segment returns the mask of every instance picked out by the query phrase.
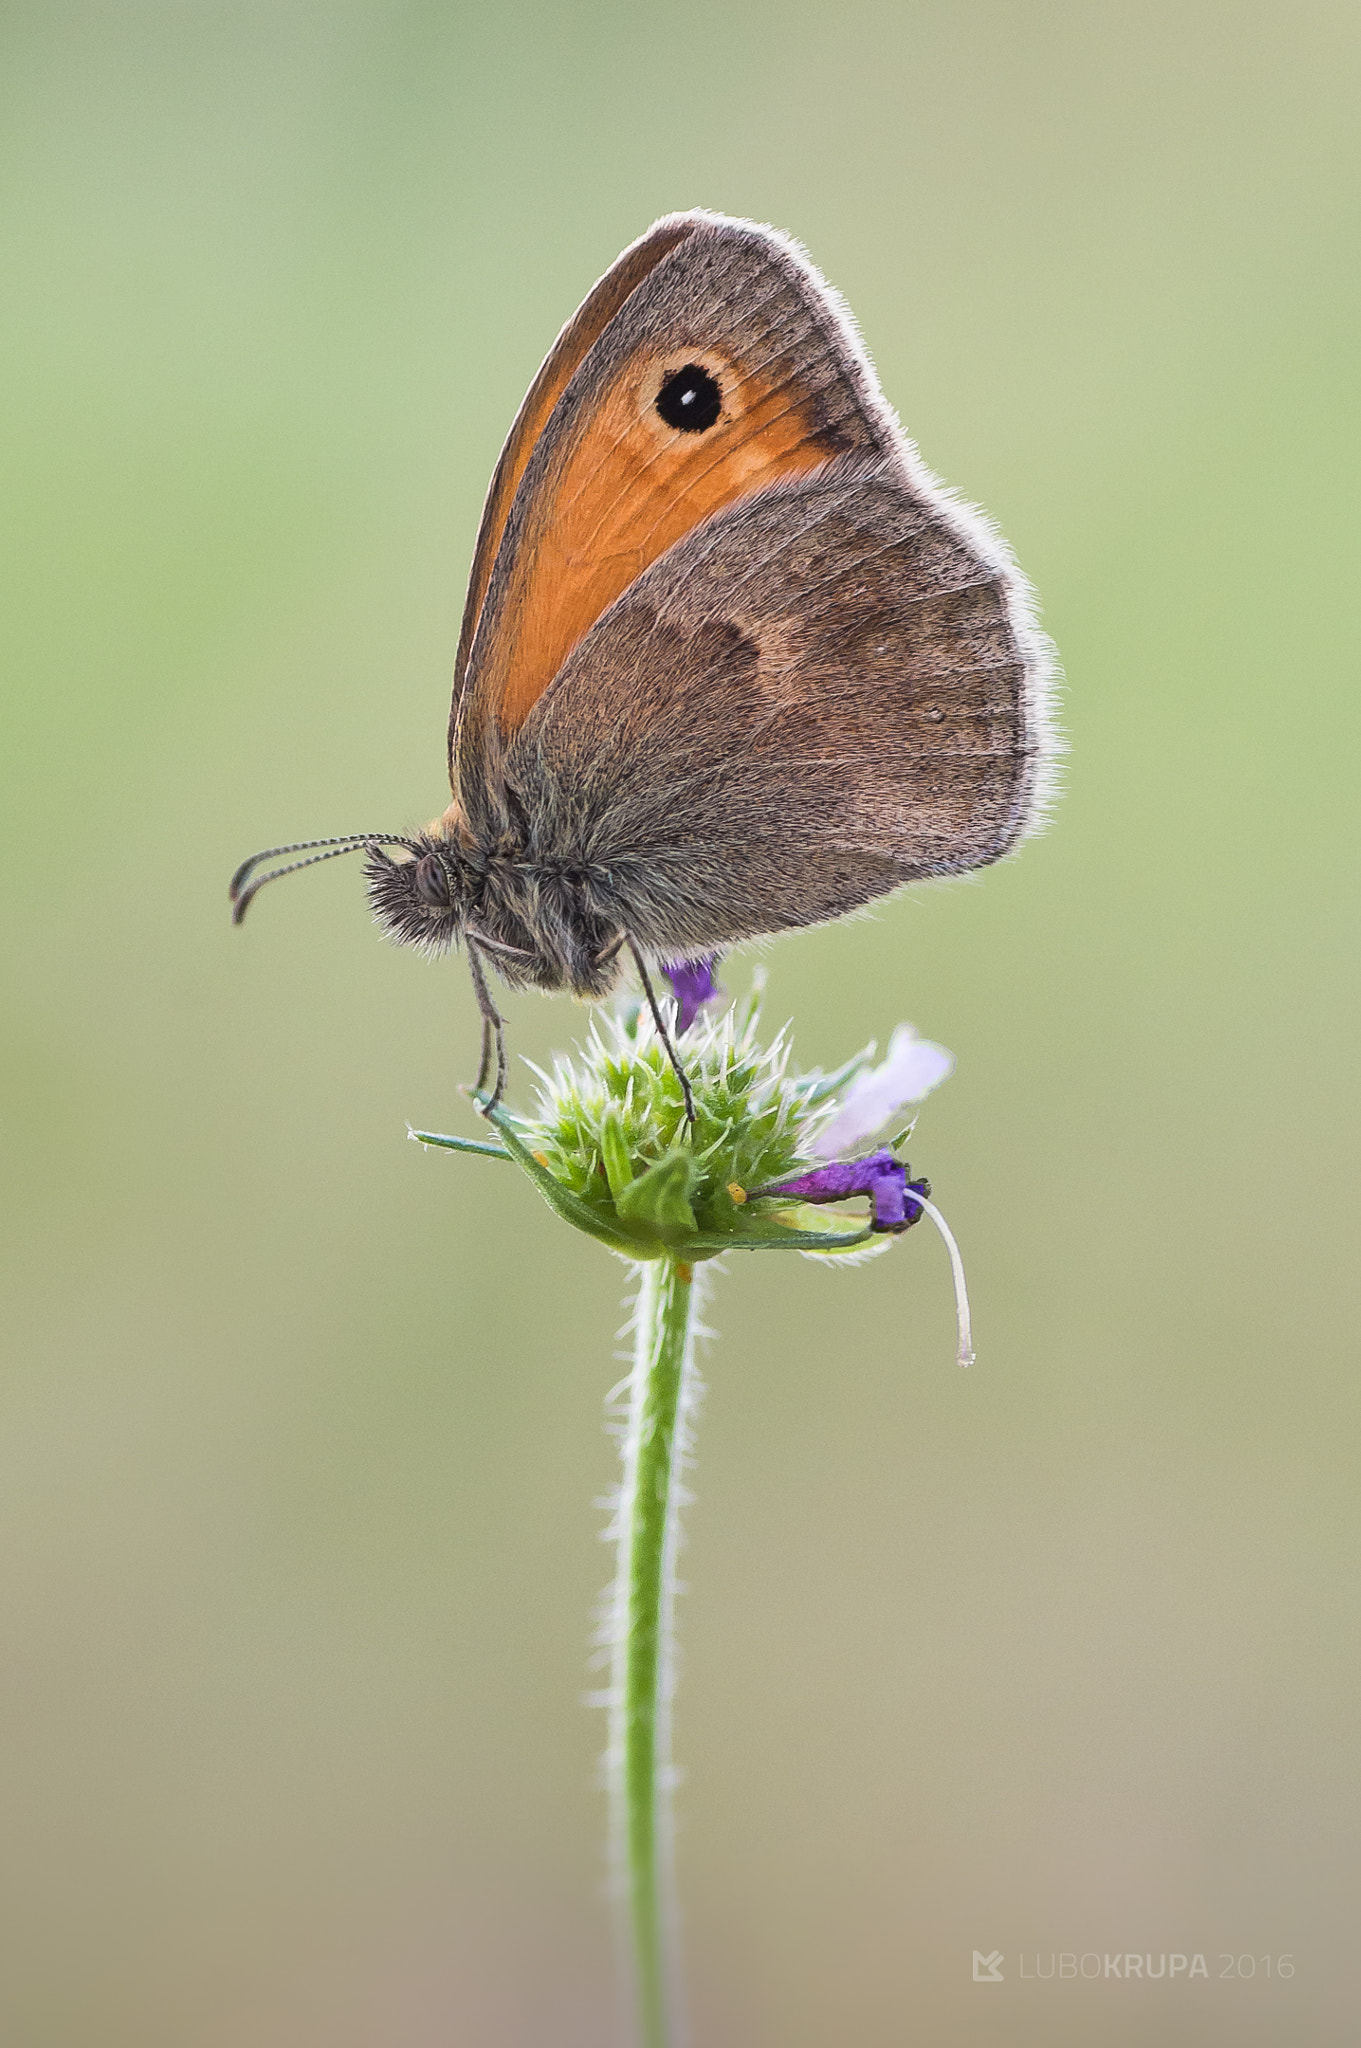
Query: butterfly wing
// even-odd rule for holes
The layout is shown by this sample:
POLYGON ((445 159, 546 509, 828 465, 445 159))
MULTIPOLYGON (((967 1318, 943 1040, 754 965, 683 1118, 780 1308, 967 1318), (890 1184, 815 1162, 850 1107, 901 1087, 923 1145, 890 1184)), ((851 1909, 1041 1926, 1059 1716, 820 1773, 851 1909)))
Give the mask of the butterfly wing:
POLYGON ((640 576, 585 636, 519 729, 505 757, 505 780, 531 830, 530 854, 605 887, 638 942, 662 955, 687 954, 838 916, 914 878, 960 872, 999 858, 1034 819, 1050 754, 1047 650, 1030 621, 1024 586, 998 540, 904 461, 849 458, 742 500, 695 530, 640 576))
POLYGON ((806 476, 836 457, 891 457, 902 441, 840 303, 793 245, 770 229, 697 212, 661 221, 606 274, 562 336, 533 386, 498 466, 479 538, 461 644, 450 733, 451 782, 473 808, 507 738, 519 729, 566 660, 609 606, 674 545, 727 505, 779 482, 806 476))

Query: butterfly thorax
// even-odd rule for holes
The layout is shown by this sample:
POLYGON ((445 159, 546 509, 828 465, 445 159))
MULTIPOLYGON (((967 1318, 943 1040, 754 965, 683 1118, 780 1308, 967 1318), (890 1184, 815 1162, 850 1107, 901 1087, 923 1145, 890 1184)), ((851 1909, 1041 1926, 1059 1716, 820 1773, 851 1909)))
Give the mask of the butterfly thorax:
POLYGON ((491 848, 433 833, 417 834, 395 859, 375 845, 367 857, 366 878, 373 915, 388 938, 440 956, 462 939, 476 944, 510 986, 565 990, 596 1000, 609 993, 617 976, 622 928, 612 909, 608 878, 581 867, 533 857, 505 835, 491 848))

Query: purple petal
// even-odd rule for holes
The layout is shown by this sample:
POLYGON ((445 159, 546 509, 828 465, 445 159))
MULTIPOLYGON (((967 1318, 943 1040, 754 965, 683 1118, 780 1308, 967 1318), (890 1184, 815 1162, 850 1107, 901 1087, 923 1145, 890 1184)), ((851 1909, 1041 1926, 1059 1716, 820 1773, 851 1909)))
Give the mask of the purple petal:
POLYGON ((713 977, 713 970, 717 962, 717 954, 706 958, 661 965, 661 971, 670 984, 677 1003, 676 1036, 684 1035, 694 1021, 701 1007, 718 996, 719 991, 713 977))
POLYGON ((930 1190, 928 1182, 907 1180, 908 1169, 884 1148, 863 1159, 831 1163, 757 1192, 791 1196, 810 1203, 834 1202, 859 1194, 870 1195, 872 1206, 871 1227, 876 1231, 897 1233, 910 1227, 923 1213, 919 1204, 911 1200, 912 1193, 929 1197, 930 1190))
POLYGON ((835 1156, 872 1137, 901 1109, 920 1100, 951 1073, 954 1057, 944 1048, 918 1037, 913 1026, 904 1023, 894 1031, 885 1060, 878 1066, 864 1070, 853 1079, 842 1098, 835 1116, 815 1137, 812 1149, 821 1156, 835 1156))

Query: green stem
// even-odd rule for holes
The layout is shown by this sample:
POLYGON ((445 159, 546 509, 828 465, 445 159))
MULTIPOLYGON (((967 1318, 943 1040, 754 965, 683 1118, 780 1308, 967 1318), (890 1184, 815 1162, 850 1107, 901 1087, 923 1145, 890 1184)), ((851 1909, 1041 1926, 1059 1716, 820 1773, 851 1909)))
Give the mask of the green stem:
POLYGON ((680 1498, 679 1470, 688 1441, 687 1415, 696 1391, 691 1319, 694 1285, 691 1267, 668 1254, 644 1264, 636 1313, 635 1357, 630 1382, 618 1527, 618 1564, 613 1596, 611 1715, 608 1761, 615 1853, 623 1879, 641 2048, 666 2048, 672 2037, 675 1984, 672 1846, 668 1800, 670 1755, 671 1645, 680 1498))

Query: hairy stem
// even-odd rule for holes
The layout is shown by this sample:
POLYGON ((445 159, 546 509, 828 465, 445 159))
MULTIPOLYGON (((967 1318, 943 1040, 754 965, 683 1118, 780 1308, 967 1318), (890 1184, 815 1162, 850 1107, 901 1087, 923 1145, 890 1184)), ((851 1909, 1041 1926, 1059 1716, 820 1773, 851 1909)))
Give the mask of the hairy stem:
POLYGON ((676 1995, 674 1908, 669 1792, 672 1673, 671 1643, 681 1492, 679 1472, 688 1441, 687 1412, 694 1399, 692 1268, 668 1254, 643 1266, 625 1435, 612 1620, 611 1722, 607 1758, 615 1855, 622 1882, 641 2048, 667 2048, 673 2037, 676 1995))

